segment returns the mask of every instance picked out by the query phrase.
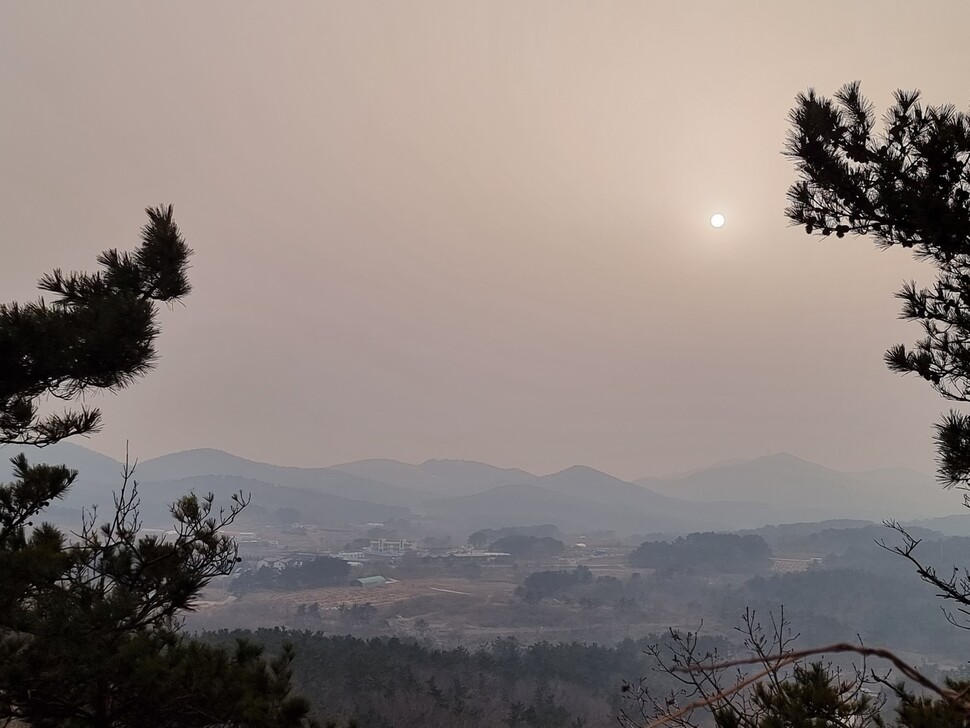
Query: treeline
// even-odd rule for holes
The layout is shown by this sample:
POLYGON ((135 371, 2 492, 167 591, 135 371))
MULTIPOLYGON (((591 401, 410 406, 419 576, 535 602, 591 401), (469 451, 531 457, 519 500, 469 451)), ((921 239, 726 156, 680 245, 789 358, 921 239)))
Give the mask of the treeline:
POLYGON ((527 597, 531 595, 533 599, 537 599, 563 593, 573 587, 592 583, 594 579, 592 573, 588 567, 581 565, 572 571, 564 570, 535 572, 527 576, 522 586, 517 588, 516 594, 523 597, 527 597))
POLYGON ((544 599, 556 599, 567 605, 575 604, 586 609, 607 606, 622 610, 635 610, 645 604, 649 589, 649 580, 642 579, 640 573, 634 573, 626 581, 610 575, 595 577, 588 567, 581 565, 572 570, 542 571, 529 574, 515 591, 515 595, 530 604, 535 604, 544 599))
MULTIPOLYGON (((597 576, 582 566, 572 570, 537 571, 525 576, 515 592, 522 606, 533 608, 538 621, 563 623, 576 612, 588 623, 611 625, 598 639, 608 639, 616 627, 633 636, 640 625, 661 623, 682 624, 684 615, 714 631, 730 632, 746 608, 755 608, 759 614, 777 613, 782 606, 805 644, 821 644, 862 639, 869 645, 889 644, 939 658, 962 658, 962 650, 933 590, 913 585, 912 565, 873 542, 873 536, 886 538, 891 546, 891 530, 863 528, 858 534, 840 533, 838 543, 846 552, 830 554, 800 572, 773 574, 767 569, 767 546, 760 537, 701 533, 669 543, 646 542, 631 560, 645 569, 622 580, 613 576, 597 576)), ((956 562, 965 539, 947 539, 919 544, 926 561, 942 565, 956 562)))
POLYGON ((657 569, 712 571, 727 573, 746 573, 767 569, 770 565, 771 549, 761 536, 720 533, 693 533, 687 536, 680 537, 671 542, 663 541, 646 541, 630 554, 629 561, 632 566, 657 569))
POLYGON ((344 560, 323 555, 306 561, 288 564, 278 569, 271 566, 265 566, 242 573, 231 582, 231 590, 237 594, 258 590, 293 590, 331 586, 340 586, 347 585, 351 569, 349 563, 344 560))
POLYGON ((548 524, 531 526, 512 526, 495 529, 486 528, 474 532, 467 539, 468 544, 475 548, 484 548, 503 538, 514 535, 531 536, 537 538, 550 538, 562 541, 564 536, 558 527, 548 524))
MULTIPOLYGON (((598 645, 537 643, 526 646, 512 638, 500 638, 478 649, 435 649, 420 641, 395 638, 364 639, 276 629, 269 630, 204 633, 201 637, 208 642, 230 643, 240 638, 251 639, 272 651, 289 642, 295 645, 297 657, 293 664, 295 685, 312 700, 318 716, 343 722, 352 718, 368 728, 425 728, 429 726, 536 728, 596 728, 615 725, 617 714, 624 704, 623 683, 649 676, 659 690, 673 688, 670 676, 652 671, 655 665, 645 652, 647 646, 669 638, 645 638, 639 641, 627 640, 612 648, 598 645)), ((704 649, 729 649, 724 639, 710 638, 703 641, 704 649)))
POLYGON ((933 590, 913 584, 913 574, 904 570, 898 575, 871 573, 856 569, 816 569, 805 572, 753 578, 740 587, 723 595, 720 601, 719 616, 725 620, 733 618, 748 606, 765 613, 782 605, 804 644, 822 644, 841 641, 858 641, 859 636, 869 645, 893 645, 899 649, 918 652, 930 658, 933 654, 964 659, 965 648, 953 626, 948 623, 933 590))
POLYGON ((564 551, 565 547, 563 541, 550 537, 539 537, 521 534, 512 534, 499 539, 491 543, 489 550, 497 552, 509 553, 514 558, 526 560, 535 560, 544 559, 556 556, 564 551))

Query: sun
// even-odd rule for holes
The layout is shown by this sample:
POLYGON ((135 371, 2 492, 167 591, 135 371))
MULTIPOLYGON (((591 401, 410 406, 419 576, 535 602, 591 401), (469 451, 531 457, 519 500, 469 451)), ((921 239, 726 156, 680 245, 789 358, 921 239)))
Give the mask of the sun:
POLYGON ((715 228, 720 228, 724 226, 726 220, 723 214, 719 213, 716 213, 711 216, 710 221, 711 226, 715 228))

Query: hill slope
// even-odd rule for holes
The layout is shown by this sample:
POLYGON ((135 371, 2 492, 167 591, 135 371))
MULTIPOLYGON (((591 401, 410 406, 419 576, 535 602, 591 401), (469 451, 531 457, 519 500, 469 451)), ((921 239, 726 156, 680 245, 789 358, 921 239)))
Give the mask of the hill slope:
POLYGON ((333 466, 333 469, 401 487, 446 496, 470 495, 503 485, 530 483, 536 481, 536 476, 520 469, 506 469, 474 461, 462 460, 430 460, 417 465, 384 459, 369 459, 333 466))
POLYGON ((532 484, 500 486, 477 494, 436 500, 426 504, 424 510, 431 516, 443 517, 462 524, 469 530, 541 523, 551 523, 568 532, 613 530, 623 533, 641 533, 653 531, 678 532, 695 526, 696 522, 689 522, 672 512, 648 512, 636 507, 623 507, 559 492, 532 484))
POLYGON ((812 518, 854 517, 871 519, 904 518, 951 513, 959 505, 927 476, 902 469, 885 469, 854 473, 836 471, 786 453, 780 453, 749 461, 714 467, 675 478, 643 478, 636 482, 666 495, 700 502, 721 501, 759 503, 792 515, 810 513, 812 518))
POLYGON ((253 461, 213 449, 197 449, 162 456, 141 463, 138 468, 138 479, 151 482, 178 480, 185 478, 214 475, 243 477, 267 483, 313 491, 361 501, 399 507, 407 507, 430 495, 362 477, 331 468, 300 468, 274 465, 253 461))
MULTIPOLYGON (((214 493, 216 505, 228 505, 233 494, 240 492, 251 497, 250 507, 244 513, 244 521, 275 522, 281 520, 275 515, 282 509, 291 509, 299 512, 298 522, 330 526, 335 526, 385 521, 408 516, 409 510, 340 497, 330 494, 276 485, 238 476, 197 476, 173 481, 152 481, 140 484, 139 492, 142 503, 142 520, 147 526, 169 523, 168 506, 176 498, 190 491, 200 494, 214 493)), ((282 522, 290 522, 285 517, 282 522)))

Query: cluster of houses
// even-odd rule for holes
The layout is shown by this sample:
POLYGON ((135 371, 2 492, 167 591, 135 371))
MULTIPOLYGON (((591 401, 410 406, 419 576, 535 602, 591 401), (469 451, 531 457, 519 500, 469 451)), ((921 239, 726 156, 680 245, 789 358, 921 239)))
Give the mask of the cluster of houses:
POLYGON ((484 564, 489 563, 511 563, 511 557, 510 553, 478 550, 463 548, 429 552, 417 552, 415 542, 404 539, 381 539, 371 540, 367 548, 361 551, 345 551, 334 554, 334 557, 344 559, 354 566, 360 565, 368 561, 380 561, 393 562, 409 554, 417 554, 428 558, 439 559, 456 559, 466 563, 472 562, 484 564))
MULTIPOLYGON (((436 560, 454 560, 461 563, 494 564, 502 564, 511 563, 512 559, 510 553, 469 549, 455 549, 431 553, 418 552, 414 542, 404 539, 382 539, 372 540, 367 548, 357 551, 341 551, 336 553, 300 552, 283 555, 264 556, 258 559, 253 566, 256 571, 266 568, 282 571, 288 568, 301 566, 308 561, 325 556, 343 560, 353 567, 361 567, 368 563, 394 563, 399 559, 409 554, 413 554, 436 560)), ((388 582, 383 576, 357 578, 353 583, 360 586, 372 586, 388 582)))

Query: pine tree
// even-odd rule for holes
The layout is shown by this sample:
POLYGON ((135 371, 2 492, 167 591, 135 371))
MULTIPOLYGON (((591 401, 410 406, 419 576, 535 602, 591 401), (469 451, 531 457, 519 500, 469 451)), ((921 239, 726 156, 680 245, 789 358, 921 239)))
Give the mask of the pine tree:
MULTIPOLYGON (((877 132, 873 105, 862 95, 858 82, 841 88, 831 100, 812 91, 799 95, 790 116, 792 126, 784 153, 794 161, 800 178, 790 189, 786 216, 809 233, 824 236, 864 235, 873 238, 879 247, 903 246, 936 268, 936 281, 925 288, 909 282, 896 294, 903 303, 901 318, 920 323, 924 335, 910 348, 899 344, 886 351, 885 360, 890 369, 904 374, 913 373, 930 383, 946 400, 970 402, 970 164, 970 119, 950 105, 923 107, 920 92, 896 91, 894 104, 884 116, 884 130, 877 132)), ((949 486, 970 484, 970 416, 953 410, 936 427, 941 479, 949 486)))
MULTIPOLYGON (((240 493, 225 510, 216 510, 211 496, 183 495, 172 507, 175 537, 141 536, 136 485, 127 467, 115 499, 115 511, 102 524, 90 513, 73 540, 50 523, 36 523, 51 502, 64 496, 78 474, 62 466, 29 463, 23 453, 13 457, 14 481, 0 486, 0 722, 11 718, 32 726, 196 726, 229 725, 277 728, 310 725, 308 701, 292 694, 292 648, 267 661, 256 645, 240 641, 234 650, 200 644, 181 635, 179 615, 190 609, 204 586, 215 576, 228 574, 237 560, 236 544, 222 533, 248 502, 240 493)), ((83 406, 43 415, 39 405, 47 396, 73 403, 87 391, 124 389, 154 366, 157 304, 177 300, 189 293, 188 260, 190 253, 169 207, 149 208, 140 246, 132 254, 111 249, 99 255, 100 270, 94 274, 53 272, 40 280, 40 288, 55 295, 54 300, 0 306, 0 444, 47 446, 73 435, 96 432, 102 419, 99 410, 83 406)))
MULTIPOLYGON (((789 189, 786 217, 808 233, 825 237, 868 236, 880 247, 904 246, 933 267, 936 281, 924 288, 908 282, 896 295, 902 302, 901 318, 919 323, 924 334, 913 346, 895 345, 885 353, 885 362, 892 371, 920 376, 948 401, 970 402, 970 118, 949 105, 923 106, 919 92, 896 91, 894 105, 886 112, 882 131, 877 131, 873 105, 862 95, 858 82, 843 87, 830 99, 811 91, 799 95, 790 116, 791 126, 784 153, 795 163, 799 178, 789 189)), ((664 705, 647 692, 635 695, 643 717, 662 723, 690 726, 693 706, 708 710, 719 728, 760 728, 883 725, 879 707, 864 690, 865 669, 856 674, 859 679, 844 681, 821 663, 804 663, 805 656, 847 651, 885 659, 931 695, 916 695, 904 684, 891 685, 879 678, 898 698, 895 725, 907 728, 967 725, 970 719, 969 685, 950 681, 940 686, 887 650, 835 644, 794 654, 777 635, 769 650, 750 628, 748 646, 755 655, 751 660, 719 661, 716 656, 696 656, 692 641, 680 642, 669 670, 702 699, 678 712, 676 694, 664 705), (750 692, 744 680, 729 686, 719 683, 724 668, 733 665, 765 667, 750 692)), ((970 487, 970 415, 953 410, 935 426, 940 475, 945 486, 970 487)), ((939 575, 933 567, 924 565, 915 554, 919 542, 897 524, 889 523, 905 538, 902 546, 889 548, 913 562, 920 578, 934 586, 943 599, 958 606, 950 621, 965 627, 970 614, 970 572, 954 568, 952 575, 939 575)))
MULTIPOLYGON (((923 106, 920 91, 896 91, 894 104, 883 117, 883 131, 877 131, 873 106, 861 93, 859 82, 844 86, 830 99, 810 91, 797 97, 785 152, 795 163, 800 179, 789 189, 786 216, 810 234, 843 237, 847 234, 870 236, 880 247, 903 246, 933 267, 937 278, 930 286, 920 287, 914 282, 906 283, 896 296, 903 302, 901 318, 919 323, 924 334, 913 346, 895 345, 884 354, 890 370, 923 378, 947 401, 970 403, 970 118, 951 105, 923 106)), ((914 695, 902 684, 893 687, 899 700, 896 713, 897 725, 909 727, 967 725, 970 714, 967 683, 949 682, 933 690, 935 698, 914 695)), ((970 487, 970 415, 951 409, 935 427, 940 479, 946 487, 970 487)), ((970 614, 970 572, 956 567, 945 576, 921 561, 916 552, 919 542, 897 523, 890 523, 904 537, 903 545, 889 549, 911 561, 921 579, 935 587, 939 596, 957 609, 945 612, 952 623, 965 628, 970 614)))
MULTIPOLYGON (((909 282, 896 295, 903 302, 901 318, 919 323, 924 334, 913 346, 895 345, 884 354, 890 370, 920 376, 948 401, 970 402, 970 118, 949 105, 923 106, 920 91, 898 91, 877 132, 874 106, 862 95, 859 83, 850 83, 828 99, 812 90, 797 96, 784 153, 795 165, 799 179, 789 188, 786 216, 792 223, 823 237, 868 236, 880 247, 902 246, 932 266, 937 279, 925 288, 909 282)), ((886 724, 882 711, 886 688, 898 698, 893 725, 903 728, 961 728, 970 725, 970 682, 948 680, 941 686, 889 650, 844 643, 794 651, 789 627, 783 613, 767 637, 750 610, 744 615, 747 657, 726 660, 715 651, 702 652, 696 634, 671 632, 669 655, 658 646, 649 648, 662 670, 674 678, 676 687, 667 694, 654 693, 646 682, 623 687, 636 709, 620 713, 623 725, 697 727, 696 711, 719 728, 876 728, 886 724), (882 659, 923 692, 917 695, 906 683, 889 684, 885 673, 867 672, 865 659, 882 659), (849 674, 831 665, 805 660, 835 654, 855 654, 863 665, 849 674)), ((936 588, 938 595, 957 608, 946 615, 960 627, 970 627, 970 570, 955 568, 944 576, 917 558, 918 543, 900 524, 889 522, 904 538, 902 547, 885 547, 914 563, 918 576, 936 588)), ((970 415, 951 410, 935 428, 940 478, 946 486, 970 489, 970 415)))
POLYGON ((95 273, 65 273, 58 269, 40 279, 39 288, 55 295, 53 300, 0 306, 0 444, 48 445, 70 436, 94 432, 99 428, 102 414, 95 408, 84 407, 41 416, 38 403, 45 395, 70 402, 89 390, 118 390, 126 387, 153 367, 155 360, 154 342, 159 332, 156 320, 157 304, 177 301, 191 291, 187 275, 190 250, 176 225, 172 206, 146 209, 149 220, 142 230, 140 247, 132 253, 109 249, 97 258, 102 269, 95 273))

